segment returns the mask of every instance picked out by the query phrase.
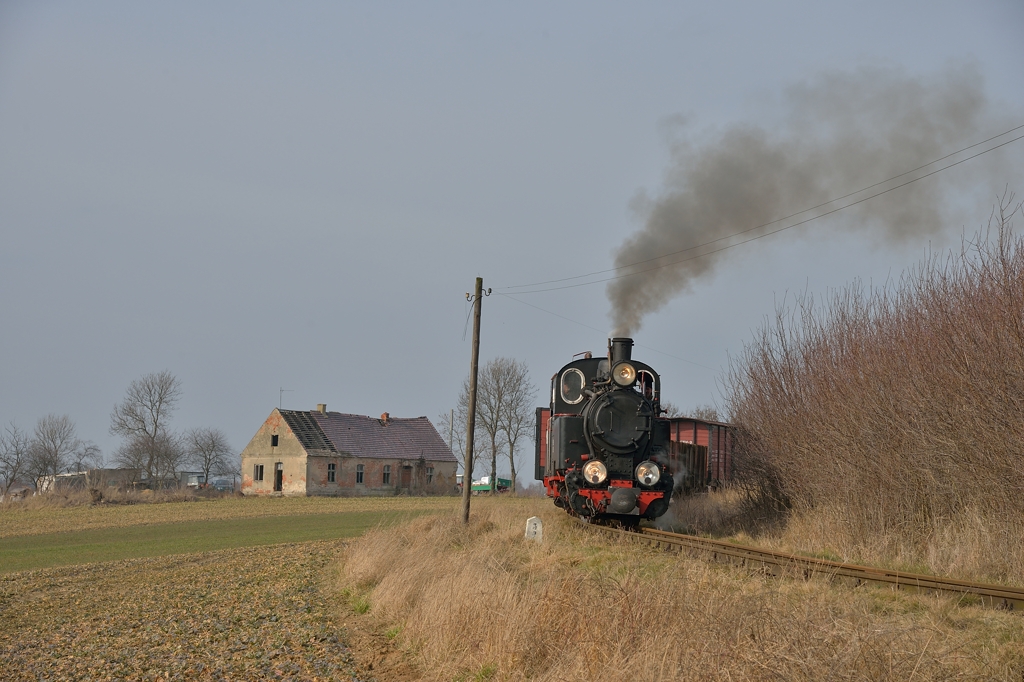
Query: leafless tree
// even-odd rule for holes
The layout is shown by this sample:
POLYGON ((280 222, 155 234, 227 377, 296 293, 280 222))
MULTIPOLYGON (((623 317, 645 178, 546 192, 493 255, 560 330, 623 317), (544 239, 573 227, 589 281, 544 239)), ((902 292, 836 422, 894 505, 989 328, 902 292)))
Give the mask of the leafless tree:
POLYGON ((12 421, 4 429, 0 436, 0 492, 4 498, 15 482, 23 475, 27 473, 29 454, 29 439, 26 433, 22 430, 12 421))
MULTIPOLYGON (((461 466, 464 473, 466 469, 465 446, 466 425, 468 414, 468 405, 469 381, 467 377, 464 381, 456 406, 451 412, 440 415, 438 421, 440 434, 449 447, 461 466)), ((479 454, 482 441, 480 427, 477 423, 477 435, 474 439, 474 456, 472 460, 474 464, 478 461, 476 455, 479 454)), ((466 477, 471 483, 473 474, 471 470, 466 477)))
POLYGON ((132 382, 127 389, 124 400, 112 410, 110 433, 125 437, 142 436, 155 441, 160 434, 168 431, 167 424, 181 394, 180 381, 167 370, 160 372, 146 375, 132 382))
POLYGON ((125 440, 117 452, 115 459, 121 466, 142 470, 150 481, 158 481, 168 474, 176 472, 184 460, 185 452, 178 437, 169 430, 168 424, 181 394, 180 381, 167 370, 147 375, 130 383, 123 401, 115 406, 111 414, 110 434, 122 436, 125 440))
POLYGON ((227 473, 232 470, 230 458, 234 453, 228 442, 226 435, 218 429, 212 428, 195 428, 186 432, 184 439, 187 453, 190 464, 203 472, 205 483, 209 483, 211 473, 227 473))
POLYGON ((660 403, 662 415, 665 417, 672 418, 684 416, 682 410, 672 403, 667 401, 661 401, 660 403))
POLYGON ((38 420, 28 450, 28 472, 32 477, 37 490, 40 490, 43 479, 67 472, 71 467, 79 450, 83 447, 83 443, 77 436, 75 424, 68 415, 60 415, 50 414, 38 420))
POLYGON ((524 437, 528 437, 535 422, 535 410, 534 401, 537 391, 530 379, 528 366, 524 362, 509 358, 499 358, 494 361, 495 367, 493 373, 497 383, 502 385, 503 400, 498 404, 498 423, 508 445, 507 453, 511 475, 511 491, 516 492, 517 476, 516 460, 518 453, 518 449, 524 437))
POLYGON ((723 421, 720 413, 715 406, 708 404, 699 404, 690 412, 688 416, 694 419, 701 420, 719 422, 723 421))
POLYGON ((135 436, 128 439, 119 447, 115 454, 115 462, 123 467, 136 470, 143 474, 150 485, 159 486, 169 477, 181 469, 186 460, 186 452, 181 439, 176 433, 161 432, 153 439, 142 436, 135 436))
MULTIPOLYGON (((476 454, 489 451, 491 456, 490 477, 492 493, 497 489, 497 464, 500 453, 509 457, 513 487, 516 479, 516 457, 523 438, 529 433, 534 413, 532 404, 536 391, 531 382, 526 364, 510 358, 497 358, 489 361, 481 368, 478 382, 476 423, 478 431, 476 454)), ((468 377, 464 382, 454 414, 441 414, 439 421, 444 437, 459 460, 464 464, 463 441, 468 408, 468 377)))
POLYGON ((667 401, 661 401, 661 408, 662 416, 670 418, 676 418, 681 417, 701 420, 718 422, 722 421, 721 414, 715 406, 708 404, 700 404, 686 413, 674 404, 667 401))
POLYGON ((502 373, 499 367, 502 357, 488 361, 481 369, 478 377, 477 394, 477 406, 476 421, 487 440, 491 457, 490 478, 491 494, 496 493, 497 483, 496 473, 499 444, 501 437, 501 408, 505 398, 506 385, 502 378, 502 373))
POLYGON ((81 441, 79 446, 72 454, 69 470, 77 472, 83 472, 103 466, 103 455, 101 450, 96 444, 89 441, 81 441))

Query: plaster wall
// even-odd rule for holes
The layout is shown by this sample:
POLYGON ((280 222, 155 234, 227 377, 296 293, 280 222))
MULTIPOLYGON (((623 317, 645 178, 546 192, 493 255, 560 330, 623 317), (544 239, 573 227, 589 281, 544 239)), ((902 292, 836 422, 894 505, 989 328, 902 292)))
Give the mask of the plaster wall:
POLYGON ((242 485, 240 490, 247 495, 271 495, 306 496, 306 452, 278 410, 275 409, 254 436, 241 454, 242 485), (275 477, 275 467, 279 462, 282 466, 283 478, 281 491, 274 491, 275 477), (254 480, 255 465, 263 464, 263 481, 254 480), (278 446, 272 445, 274 435, 278 436, 278 446))

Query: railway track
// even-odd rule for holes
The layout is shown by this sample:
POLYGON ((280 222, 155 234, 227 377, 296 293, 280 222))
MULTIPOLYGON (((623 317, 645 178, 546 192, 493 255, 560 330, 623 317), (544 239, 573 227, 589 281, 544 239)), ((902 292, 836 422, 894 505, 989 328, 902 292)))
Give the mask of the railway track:
POLYGON ((950 595, 991 607, 1008 610, 1024 609, 1024 588, 988 584, 858 565, 746 547, 721 541, 646 528, 630 531, 583 523, 589 529, 637 542, 646 543, 666 550, 707 556, 715 560, 745 567, 766 575, 781 576, 786 575, 804 579, 823 578, 856 587, 863 584, 878 584, 908 592, 950 595))

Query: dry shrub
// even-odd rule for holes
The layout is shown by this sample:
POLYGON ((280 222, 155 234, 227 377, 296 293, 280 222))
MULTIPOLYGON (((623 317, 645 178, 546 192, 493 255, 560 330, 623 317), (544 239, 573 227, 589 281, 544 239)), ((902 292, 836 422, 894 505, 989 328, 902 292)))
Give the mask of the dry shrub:
POLYGON ((370 612, 418 661, 426 679, 591 680, 613 675, 643 680, 696 679, 864 679, 879 680, 989 678, 1020 679, 1024 625, 1017 616, 959 607, 949 601, 871 589, 854 592, 823 583, 768 579, 730 568, 654 551, 628 542, 617 544, 573 525, 563 514, 541 501, 486 500, 474 503, 473 520, 468 528, 449 516, 424 517, 405 527, 376 530, 353 542, 343 554, 340 575, 353 609, 370 612), (543 517, 545 538, 541 545, 522 539, 525 519, 533 513, 543 517))
POLYGON ((1011 218, 1022 206, 1004 197, 988 228, 947 258, 930 257, 895 283, 871 290, 855 284, 833 294, 819 307, 809 296, 798 297, 793 310, 779 309, 776 318, 762 328, 731 368, 728 384, 731 412, 739 426, 737 472, 756 508, 766 517, 781 510, 793 510, 788 534, 793 541, 825 542, 841 554, 871 561, 900 560, 939 572, 1024 581, 1024 468, 1020 463, 1024 436, 1024 240, 1012 234, 1011 218))
POLYGON ((668 512, 657 520, 657 526, 665 530, 690 534, 719 536, 730 535, 748 528, 751 523, 743 516, 745 496, 742 490, 736 486, 726 485, 715 490, 691 495, 677 495, 673 496, 668 512))
POLYGON ((157 491, 147 490, 126 490, 114 488, 92 489, 73 488, 39 495, 31 495, 21 500, 0 502, 0 509, 23 510, 75 507, 80 506, 109 504, 113 505, 180 502, 189 502, 204 499, 217 499, 225 497, 232 497, 232 493, 209 490, 197 490, 189 488, 171 488, 157 491))

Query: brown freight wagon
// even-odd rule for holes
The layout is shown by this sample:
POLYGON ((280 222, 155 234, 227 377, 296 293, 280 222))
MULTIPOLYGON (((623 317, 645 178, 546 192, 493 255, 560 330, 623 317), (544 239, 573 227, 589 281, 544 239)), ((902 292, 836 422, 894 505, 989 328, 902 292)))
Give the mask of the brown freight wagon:
POLYGON ((706 476, 705 485, 716 486, 733 478, 733 469, 734 427, 726 423, 685 417, 670 418, 670 438, 673 443, 690 444, 707 447, 706 476))

